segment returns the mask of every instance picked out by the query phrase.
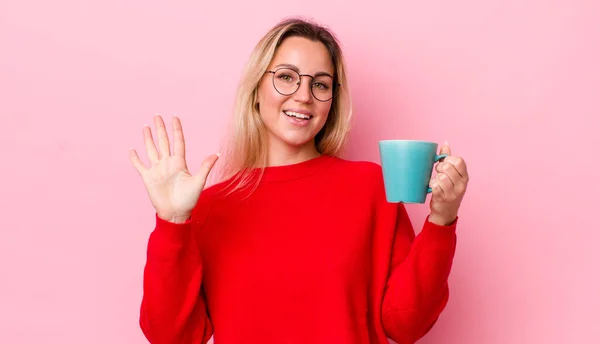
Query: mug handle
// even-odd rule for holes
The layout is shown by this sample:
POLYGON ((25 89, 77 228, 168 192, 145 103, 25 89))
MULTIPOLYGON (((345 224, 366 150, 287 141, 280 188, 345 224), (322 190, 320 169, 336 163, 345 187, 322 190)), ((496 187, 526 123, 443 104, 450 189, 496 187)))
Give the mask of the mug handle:
MULTIPOLYGON (((440 160, 448 156, 447 154, 443 154, 439 155, 436 155, 434 159, 434 163, 436 163, 440 160)), ((428 187, 427 192, 427 193, 431 193, 432 191, 431 187, 428 187)))

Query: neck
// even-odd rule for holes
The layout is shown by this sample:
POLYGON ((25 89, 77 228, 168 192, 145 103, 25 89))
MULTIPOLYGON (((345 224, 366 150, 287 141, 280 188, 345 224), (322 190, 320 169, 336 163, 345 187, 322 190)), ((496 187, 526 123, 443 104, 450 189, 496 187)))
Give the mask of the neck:
POLYGON ((317 150, 313 140, 305 145, 296 147, 276 145, 270 145, 268 155, 268 161, 267 166, 271 167, 274 166, 281 166, 294 164, 306 161, 317 157, 321 155, 317 150))

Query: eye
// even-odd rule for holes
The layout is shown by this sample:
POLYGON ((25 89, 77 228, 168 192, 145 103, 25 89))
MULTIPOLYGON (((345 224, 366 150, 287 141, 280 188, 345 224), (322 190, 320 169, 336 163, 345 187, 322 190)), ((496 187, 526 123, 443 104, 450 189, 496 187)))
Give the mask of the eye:
POLYGON ((316 88, 321 90, 325 90, 329 89, 329 86, 321 82, 314 82, 313 85, 313 87, 317 87, 316 88))
POLYGON ((279 76, 279 80, 280 79, 284 81, 289 82, 293 81, 294 78, 291 75, 287 74, 280 74, 279 76))

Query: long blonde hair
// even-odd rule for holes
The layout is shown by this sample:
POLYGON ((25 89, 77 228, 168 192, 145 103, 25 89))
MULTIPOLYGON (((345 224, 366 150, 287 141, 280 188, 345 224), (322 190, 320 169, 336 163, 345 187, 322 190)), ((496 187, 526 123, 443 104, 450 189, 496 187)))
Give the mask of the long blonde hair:
POLYGON ((345 63, 339 43, 333 33, 323 26, 301 18, 292 18, 283 20, 266 33, 255 47, 246 65, 236 96, 231 131, 226 148, 225 161, 221 166, 220 180, 230 180, 229 186, 233 186, 232 192, 250 185, 253 176, 257 176, 256 187, 268 160, 267 151, 266 130, 259 113, 257 103, 258 86, 276 51, 285 38, 298 36, 323 43, 331 55, 335 73, 335 82, 342 85, 335 88, 335 94, 327 121, 322 129, 315 137, 315 142, 318 152, 324 155, 338 156, 343 148, 350 128, 352 115, 352 104, 350 95, 348 91, 348 81, 346 76, 345 63))

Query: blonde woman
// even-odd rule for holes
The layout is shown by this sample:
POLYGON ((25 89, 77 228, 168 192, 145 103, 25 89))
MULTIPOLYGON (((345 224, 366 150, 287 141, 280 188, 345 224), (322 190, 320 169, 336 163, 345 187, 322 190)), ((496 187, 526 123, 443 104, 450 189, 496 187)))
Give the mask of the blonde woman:
MULTIPOLYGON (((330 31, 314 23, 298 19, 280 22, 259 41, 249 61, 236 100, 233 139, 224 157, 222 180, 205 189, 206 180, 219 155, 207 157, 199 173, 193 176, 186 167, 183 129, 178 118, 172 120, 172 148, 162 117, 155 117, 157 145, 149 127, 144 128, 143 135, 151 167, 145 166, 133 149, 130 153, 131 161, 141 176, 156 213, 156 226, 149 238, 139 325, 147 338, 153 344, 205 343, 214 335, 214 344, 255 343, 387 343, 387 337, 401 344, 413 343, 429 331, 446 305, 449 295, 447 280, 455 253, 457 213, 469 179, 463 159, 451 155, 436 167, 437 173, 430 183, 433 188, 429 215, 417 237, 403 205, 386 202, 381 169, 376 163, 344 160, 338 156, 348 134, 351 105, 343 56, 337 41, 330 31)), ((450 154, 449 147, 445 144, 440 151, 450 154)))

